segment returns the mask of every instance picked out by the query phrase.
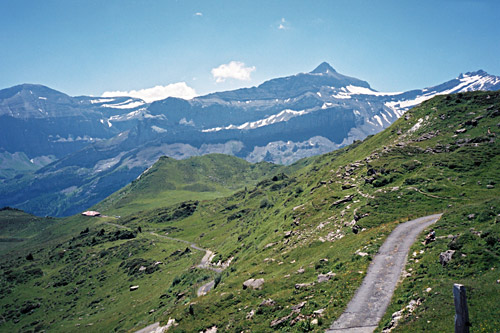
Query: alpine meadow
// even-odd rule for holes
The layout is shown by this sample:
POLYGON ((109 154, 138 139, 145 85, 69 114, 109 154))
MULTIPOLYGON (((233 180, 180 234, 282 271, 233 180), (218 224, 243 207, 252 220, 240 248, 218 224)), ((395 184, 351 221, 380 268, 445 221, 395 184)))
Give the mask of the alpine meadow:
POLYGON ((0 1, 0 222, 0 332, 234 333, 275 332, 379 333, 418 332, 500 332, 500 42, 500 2, 495 0, 458 1, 332 0, 237 1, 165 0, 49 1, 0 1))

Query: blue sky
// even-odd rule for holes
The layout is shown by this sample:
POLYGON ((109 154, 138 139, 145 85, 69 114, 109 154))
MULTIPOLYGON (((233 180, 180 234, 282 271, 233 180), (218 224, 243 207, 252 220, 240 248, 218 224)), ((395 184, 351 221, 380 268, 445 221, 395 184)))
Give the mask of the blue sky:
POLYGON ((40 83, 72 95, 100 95, 107 91, 126 91, 168 86, 167 91, 198 94, 257 85, 270 78, 310 71, 323 61, 329 62, 338 72, 368 81, 374 89, 381 91, 401 91, 433 85, 456 77, 458 73, 483 69, 492 74, 500 75, 500 0, 448 0, 390 1, 382 0, 238 1, 206 0, 202 1, 118 0, 95 1, 91 0, 0 0, 0 89, 22 83, 40 83))

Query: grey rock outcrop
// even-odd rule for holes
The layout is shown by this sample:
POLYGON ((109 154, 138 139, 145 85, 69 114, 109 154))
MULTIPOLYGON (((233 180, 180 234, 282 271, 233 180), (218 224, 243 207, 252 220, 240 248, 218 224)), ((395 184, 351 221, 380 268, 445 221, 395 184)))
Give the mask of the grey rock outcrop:
POLYGON ((263 278, 259 278, 261 279, 252 279, 246 280, 243 284, 243 289, 247 289, 250 288, 255 290, 258 289, 262 289, 262 286, 264 283, 265 282, 263 278))
POLYGON ((440 253, 439 258, 439 262, 444 266, 451 260, 453 256, 456 251, 454 250, 447 250, 447 251, 440 253))

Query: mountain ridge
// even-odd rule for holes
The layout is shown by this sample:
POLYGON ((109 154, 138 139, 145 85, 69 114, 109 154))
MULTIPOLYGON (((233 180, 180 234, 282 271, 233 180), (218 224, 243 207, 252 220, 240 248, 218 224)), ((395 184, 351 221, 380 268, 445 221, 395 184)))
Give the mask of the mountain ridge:
MULTIPOLYGON (((193 161, 163 158, 131 186, 137 198, 150 192, 159 197, 153 204, 124 212, 125 207, 109 205, 101 210, 102 218, 91 218, 79 215, 61 219, 51 219, 52 223, 13 251, 0 256, 2 330, 15 331, 29 327, 54 331, 66 331, 81 327, 88 331, 136 331, 157 321, 162 326, 175 323, 178 331, 204 331, 215 326, 220 330, 235 331, 250 330, 258 332, 324 330, 341 314, 361 283, 368 267, 386 237, 401 222, 439 212, 443 216, 433 227, 436 233, 434 241, 425 243, 423 233, 411 248, 404 274, 378 330, 395 328, 404 331, 453 331, 453 307, 449 286, 457 282, 467 286, 471 323, 492 332, 499 324, 497 269, 500 264, 499 176, 500 150, 497 125, 500 114, 500 92, 467 92, 433 98, 412 109, 384 131, 330 153, 305 159, 240 190, 212 200, 199 200, 193 197, 188 201, 171 205, 165 196, 151 187, 169 181, 171 173, 162 167, 173 164, 188 165, 193 161), (220 273, 197 267, 204 253, 185 246, 192 243, 212 252, 212 267, 226 268, 220 273), (213 289, 203 296, 198 296, 196 290, 214 280, 213 289), (444 251, 452 251, 451 260, 442 265, 438 258, 444 251), (399 321, 393 320, 397 311, 402 315, 399 321)), ((12 210, 0 211, 0 222, 5 215, 13 221, 34 218, 12 210)), ((196 160, 224 160, 237 158, 210 154, 196 160)))
POLYGON ((11 117, 5 114, 7 100, 0 100, 0 159, 9 160, 9 169, 0 174, 0 206, 14 206, 39 215, 70 215, 96 203, 134 179, 164 154, 179 159, 211 153, 223 153, 240 157, 252 162, 265 161, 281 164, 291 164, 299 159, 332 151, 379 132, 401 117, 407 110, 436 95, 481 89, 500 89, 500 78, 481 71, 465 73, 454 79, 433 87, 401 93, 385 93, 375 91, 364 81, 339 74, 325 62, 314 69, 317 73, 303 73, 267 81, 256 87, 210 94, 189 100, 170 98, 148 104, 140 100, 127 97, 67 97, 70 104, 59 104, 34 97, 35 103, 27 108, 37 116, 31 119, 11 117), (49 183, 55 184, 48 191, 42 190, 49 183), (43 117, 44 113, 65 116, 43 117), (15 165, 23 165, 17 171, 11 168, 15 165), (44 109, 45 104, 52 108, 44 109))

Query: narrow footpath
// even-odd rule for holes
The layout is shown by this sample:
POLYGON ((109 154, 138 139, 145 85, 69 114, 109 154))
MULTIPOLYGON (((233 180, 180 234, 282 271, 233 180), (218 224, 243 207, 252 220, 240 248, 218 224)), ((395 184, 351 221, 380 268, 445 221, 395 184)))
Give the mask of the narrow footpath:
MULTIPOLYGON (((223 271, 223 268, 214 267, 210 264, 215 254, 210 250, 201 248, 194 243, 179 239, 167 236, 161 235, 151 232, 152 235, 170 240, 184 243, 188 245, 192 248, 196 250, 205 252, 205 254, 201 260, 200 264, 197 265, 198 268, 211 270, 220 273, 223 271)), ((197 291, 197 297, 202 296, 207 294, 210 290, 214 288, 215 284, 215 280, 212 280, 207 283, 199 287, 197 291)))
POLYGON ((426 228, 438 221, 442 214, 435 214, 406 222, 397 226, 389 236, 379 250, 378 254, 374 258, 368 269, 367 274, 352 300, 348 304, 346 309, 342 315, 336 320, 326 332, 349 332, 370 333, 374 331, 377 327, 388 306, 402 271, 405 265, 409 248, 415 241, 418 235, 426 228))

